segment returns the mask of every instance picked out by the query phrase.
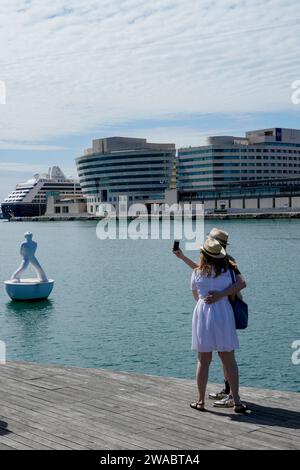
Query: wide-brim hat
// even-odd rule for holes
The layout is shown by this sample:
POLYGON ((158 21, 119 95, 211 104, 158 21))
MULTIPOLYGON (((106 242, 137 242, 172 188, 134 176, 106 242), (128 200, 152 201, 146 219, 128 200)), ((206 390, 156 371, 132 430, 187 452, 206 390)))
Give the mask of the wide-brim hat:
POLYGON ((208 238, 200 248, 202 252, 213 258, 220 259, 225 258, 226 256, 226 252, 224 248, 222 246, 217 240, 212 238, 208 238))
POLYGON ((225 231, 221 230, 217 228, 213 228, 209 233, 207 236, 212 239, 214 239, 221 243, 228 245, 229 244, 228 242, 229 234, 225 231))

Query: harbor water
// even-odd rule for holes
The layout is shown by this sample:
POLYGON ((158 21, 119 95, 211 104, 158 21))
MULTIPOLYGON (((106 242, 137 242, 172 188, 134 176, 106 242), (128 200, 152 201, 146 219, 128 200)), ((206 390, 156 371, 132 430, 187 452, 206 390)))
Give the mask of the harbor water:
MULTIPOLYGON (((3 283, 0 289, 0 339, 6 343, 7 359, 110 369, 186 378, 194 378, 196 357, 191 350, 191 322, 194 303, 190 289, 191 270, 171 253, 172 240, 99 240, 96 236, 96 221, 10 223, 0 221, 0 238, 1 252, 0 275, 2 281, 8 279, 20 263, 19 247, 25 231, 32 231, 39 244, 37 255, 48 276, 56 280, 54 291, 48 301, 36 303, 13 303, 6 295, 3 283)), ((214 225, 230 232, 229 252, 237 259, 239 267, 248 282, 243 296, 249 305, 249 328, 239 333, 241 347, 237 354, 242 385, 294 391, 300 391, 300 366, 292 363, 292 343, 300 338, 300 291, 299 287, 300 243, 300 220, 247 220, 208 221, 205 228, 207 233, 214 225)), ((209 380, 220 382, 222 378, 220 362, 215 353, 209 380)), ((198 251, 185 253, 197 262, 198 251)))

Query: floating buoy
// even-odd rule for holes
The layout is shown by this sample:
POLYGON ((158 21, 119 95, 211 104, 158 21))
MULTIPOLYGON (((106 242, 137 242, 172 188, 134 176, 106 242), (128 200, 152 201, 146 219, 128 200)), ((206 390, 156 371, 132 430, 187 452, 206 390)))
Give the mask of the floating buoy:
POLYGON ((45 273, 35 255, 37 248, 37 243, 33 239, 32 233, 28 232, 25 235, 25 241, 21 245, 20 252, 23 259, 21 264, 17 271, 12 275, 11 279, 5 282, 6 292, 12 300, 25 301, 43 300, 48 298, 52 291, 54 286, 54 280, 48 279, 45 273), (33 279, 20 278, 30 265, 32 265, 37 273, 37 278, 33 279))

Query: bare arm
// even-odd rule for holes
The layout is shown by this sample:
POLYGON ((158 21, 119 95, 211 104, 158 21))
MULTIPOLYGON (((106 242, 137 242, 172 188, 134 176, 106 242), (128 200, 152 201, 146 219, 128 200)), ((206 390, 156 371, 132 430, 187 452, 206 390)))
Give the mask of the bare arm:
POLYGON ((173 252, 175 255, 176 256, 187 264, 191 269, 194 269, 198 267, 198 265, 189 258, 184 255, 181 249, 180 249, 176 251, 173 250, 173 252))
POLYGON ((192 292, 193 296, 196 301, 197 303, 199 299, 199 296, 198 291, 192 290, 192 292))
POLYGON ((237 274, 236 277, 236 283, 237 285, 240 284, 240 288, 236 295, 237 296, 241 299, 243 298, 242 293, 241 295, 241 290, 247 287, 246 281, 245 280, 241 274, 237 274))
POLYGON ((204 299, 205 302, 210 304, 218 301, 225 297, 231 297, 233 300, 235 296, 239 292, 246 287, 246 283, 245 280, 241 274, 240 274, 236 276, 236 282, 223 291, 211 291, 204 299))

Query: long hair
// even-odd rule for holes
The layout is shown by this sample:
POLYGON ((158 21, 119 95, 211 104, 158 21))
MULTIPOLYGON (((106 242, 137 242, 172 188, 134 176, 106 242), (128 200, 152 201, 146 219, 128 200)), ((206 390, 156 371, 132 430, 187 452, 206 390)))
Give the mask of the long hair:
POLYGON ((210 256, 202 251, 201 250, 200 256, 199 269, 201 273, 202 274, 208 277, 211 277, 213 273, 215 277, 217 277, 222 273, 227 271, 228 269, 228 265, 229 263, 227 257, 221 258, 214 258, 210 256))

